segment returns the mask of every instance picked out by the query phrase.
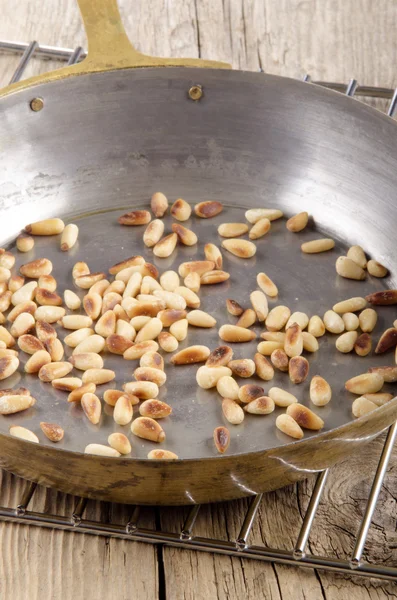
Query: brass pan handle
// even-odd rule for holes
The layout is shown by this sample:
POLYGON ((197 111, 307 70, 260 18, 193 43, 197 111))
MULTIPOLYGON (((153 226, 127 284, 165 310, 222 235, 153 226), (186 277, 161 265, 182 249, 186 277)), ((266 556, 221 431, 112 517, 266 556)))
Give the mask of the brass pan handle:
POLYGON ((77 0, 83 20, 88 40, 88 55, 82 62, 21 81, 13 84, 0 91, 0 98, 9 94, 41 84, 64 79, 71 76, 128 68, 161 67, 192 67, 207 68, 230 69, 231 65, 221 62, 190 58, 186 59, 178 58, 163 58, 147 56, 137 51, 130 42, 122 23, 116 0, 77 0))

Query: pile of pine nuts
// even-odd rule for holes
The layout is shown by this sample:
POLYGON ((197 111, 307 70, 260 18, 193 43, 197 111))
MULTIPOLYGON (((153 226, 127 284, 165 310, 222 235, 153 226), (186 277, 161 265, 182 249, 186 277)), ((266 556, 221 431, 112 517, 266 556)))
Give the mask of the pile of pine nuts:
MULTIPOLYGON (((251 307, 245 308, 232 298, 226 301, 226 311, 239 319, 235 323, 219 325, 219 336, 223 343, 245 343, 257 338, 252 326, 259 322, 264 328, 254 356, 235 360, 231 346, 222 345, 212 350, 205 345, 193 345, 178 351, 179 343, 187 338, 189 327, 214 328, 218 324, 212 315, 200 309, 200 286, 220 284, 231 277, 224 269, 222 252, 214 243, 207 243, 202 260, 181 263, 177 271, 169 270, 161 273, 141 256, 130 257, 112 266, 109 271, 92 273, 86 262, 75 263, 72 271, 75 287, 85 292, 82 301, 76 290, 68 289, 59 296, 51 260, 39 258, 21 266, 18 274, 12 274, 16 256, 0 248, 0 380, 5 380, 19 369, 19 350, 31 356, 23 369, 56 389, 68 392, 68 402, 80 403, 86 417, 92 424, 100 424, 103 406, 96 387, 114 381, 117 373, 105 367, 106 353, 119 355, 128 361, 140 361, 134 372, 134 381, 126 382, 122 390, 106 389, 102 401, 113 409, 114 422, 122 426, 129 425, 133 435, 160 444, 167 439, 159 420, 172 415, 172 406, 157 398, 160 388, 167 380, 164 357, 158 352, 173 353, 169 364, 176 366, 205 363, 197 369, 196 382, 203 389, 215 388, 222 399, 222 411, 227 422, 236 426, 242 423, 246 414, 269 415, 278 406, 287 410, 276 418, 276 427, 291 438, 302 439, 305 429, 319 431, 325 421, 288 391, 272 386, 266 394, 262 385, 248 382, 240 386, 235 378, 248 379, 255 376, 265 382, 271 381, 276 370, 287 373, 291 382, 297 386, 307 379, 310 369, 309 361, 301 354, 319 351, 318 340, 327 332, 338 335, 335 345, 338 352, 367 356, 372 350, 371 334, 377 322, 377 312, 367 305, 397 304, 397 290, 381 291, 366 297, 355 297, 339 302, 322 316, 295 312, 281 304, 269 311, 268 298, 278 297, 278 287, 266 273, 257 273, 257 288, 249 296, 251 307), (64 344, 74 350, 70 359, 64 360, 64 344), (55 323, 68 332, 61 342, 55 323), (139 416, 134 418, 134 406, 138 406, 139 416)), ((177 199, 169 209, 173 218, 172 231, 167 234, 162 219, 170 207, 166 196, 159 192, 152 196, 151 210, 136 210, 119 217, 122 226, 144 226, 143 243, 159 258, 169 258, 178 243, 189 247, 198 244, 197 234, 180 223, 190 218, 193 209, 184 199, 177 199)), ((284 216, 281 210, 256 208, 245 212, 247 223, 223 223, 218 227, 223 249, 240 258, 252 258, 256 252, 255 241, 270 232, 272 222, 284 216)), ((381 391, 384 383, 397 381, 397 366, 375 368, 346 382, 346 389, 357 397, 352 406, 353 415, 358 418, 391 400, 392 395, 381 391)), ((64 225, 61 219, 55 218, 29 224, 15 242, 20 253, 32 251, 36 236, 60 236, 60 250, 67 253, 75 244, 80 232, 75 224, 64 225)), ((352 246, 346 255, 336 260, 336 271, 342 277, 364 281, 367 272, 374 277, 386 277, 388 270, 375 260, 368 261, 362 247, 352 246)), ((0 390, 0 414, 8 415, 29 409, 37 403, 26 388, 0 390)), ((116 457, 132 452, 130 440, 122 433, 112 433, 105 444, 88 444, 85 453, 116 457)), ((310 381, 310 399, 314 406, 323 407, 332 400, 332 388, 324 378, 317 374, 310 381)), ((395 348, 397 365, 397 320, 379 339, 375 351, 379 354, 395 348)), ((221 202, 208 201, 197 204, 193 210, 197 218, 211 218, 224 211, 221 202)), ((331 251, 335 246, 334 240, 326 238, 303 243, 301 249, 307 254, 331 251)), ((230 431, 222 424, 212 433, 217 452, 224 453, 230 445, 230 431)), ((291 233, 300 233, 309 223, 309 213, 303 212, 290 218, 285 225, 291 233)), ((60 424, 41 422, 42 433, 52 442, 59 442, 65 435, 60 424)), ((38 443, 37 434, 21 426, 10 426, 10 435, 38 443)), ((179 458, 171 451, 162 449, 149 451, 148 459, 167 460, 179 458)))

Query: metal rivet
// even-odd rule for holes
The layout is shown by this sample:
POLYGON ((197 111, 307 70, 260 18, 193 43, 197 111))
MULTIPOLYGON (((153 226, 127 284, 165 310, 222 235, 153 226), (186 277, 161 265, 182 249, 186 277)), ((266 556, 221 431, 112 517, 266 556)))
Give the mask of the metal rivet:
POLYGON ((38 97, 31 100, 30 105, 31 110, 35 111, 33 112, 38 112, 42 110, 44 106, 44 102, 42 98, 38 97))
POLYGON ((189 97, 194 101, 196 101, 200 100, 203 95, 203 90, 201 85, 194 85, 189 89, 188 93, 189 97))

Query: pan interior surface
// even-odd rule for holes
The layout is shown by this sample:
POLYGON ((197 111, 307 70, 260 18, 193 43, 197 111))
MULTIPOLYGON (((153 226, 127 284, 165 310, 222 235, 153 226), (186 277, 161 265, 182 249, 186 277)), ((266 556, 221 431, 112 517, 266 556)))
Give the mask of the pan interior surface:
MULTIPOLYGON (((270 416, 247 415, 243 423, 236 427, 228 424, 222 414, 221 399, 216 389, 206 390, 198 388, 195 377, 199 365, 175 366, 169 364, 171 354, 163 353, 166 365, 167 382, 160 389, 159 398, 172 405, 173 415, 160 421, 166 433, 166 441, 160 445, 131 436, 130 426, 118 426, 113 419, 113 409, 104 403, 100 425, 92 425, 85 416, 80 405, 67 403, 67 393, 53 389, 50 384, 41 382, 36 376, 23 373, 23 366, 29 356, 20 352, 21 366, 17 374, 0 383, 0 389, 14 385, 27 387, 37 400, 36 406, 25 412, 0 418, 0 432, 7 433, 11 424, 22 425, 36 432, 44 443, 52 445, 40 432, 40 421, 59 423, 64 428, 66 437, 55 447, 82 453, 88 443, 106 443, 110 433, 117 431, 127 434, 134 446, 130 457, 145 458, 153 447, 162 447, 173 451, 181 458, 199 458, 216 456, 212 435, 215 426, 226 425, 231 433, 230 455, 261 451, 291 442, 289 438, 276 429, 275 420, 285 409, 277 408, 270 416)), ((335 272, 335 258, 347 251, 342 245, 330 252, 318 255, 305 255, 300 250, 301 243, 323 235, 310 227, 299 234, 292 234, 285 228, 285 220, 272 222, 271 231, 263 238, 256 241, 257 253, 252 259, 240 259, 223 250, 224 269, 232 275, 227 282, 211 286, 202 286, 200 290, 201 308, 217 318, 217 327, 210 329, 190 327, 187 338, 179 346, 179 350, 194 344, 203 344, 212 349, 223 343, 218 336, 218 329, 223 324, 238 321, 226 311, 225 300, 232 297, 247 309, 250 305, 249 293, 257 288, 256 276, 261 270, 270 275, 279 287, 279 297, 268 301, 270 308, 280 304, 288 305, 290 310, 322 315, 338 301, 352 296, 363 295, 379 289, 380 281, 369 278, 365 283, 341 279, 335 272)), ((80 231, 78 243, 68 254, 60 251, 59 237, 37 238, 34 250, 25 254, 16 252, 19 265, 39 257, 49 258, 54 264, 53 274, 58 282, 58 293, 63 294, 64 289, 74 289, 82 298, 85 292, 74 286, 71 273, 74 262, 86 260, 92 272, 105 271, 112 265, 129 256, 142 254, 148 262, 153 262, 161 272, 171 269, 177 270, 181 262, 202 259, 204 244, 210 242, 220 246, 222 239, 216 231, 221 222, 245 222, 243 207, 225 206, 223 213, 208 221, 194 217, 183 224, 194 229, 200 242, 194 247, 178 246, 168 259, 156 258, 151 250, 143 245, 142 237, 145 227, 121 227, 117 222, 118 211, 111 210, 70 219, 78 224, 80 231)), ((276 372, 273 381, 265 382, 256 377, 247 379, 237 378, 239 385, 254 382, 262 385, 266 393, 273 386, 281 387, 297 396, 298 400, 312 409, 325 420, 324 432, 352 421, 351 407, 353 396, 344 390, 344 382, 352 376, 366 371, 368 367, 385 363, 385 356, 358 357, 353 354, 345 355, 335 350, 335 335, 328 334, 319 340, 320 350, 313 354, 305 353, 310 363, 310 376, 299 386, 291 384, 287 373, 276 372), (313 406, 309 399, 310 378, 316 374, 323 376, 332 386, 333 398, 327 406, 320 408, 313 406)), ((105 368, 115 369, 117 380, 96 388, 100 398, 107 387, 121 389, 123 383, 134 380, 133 372, 140 361, 126 361, 120 356, 104 353, 105 368)), ((263 327, 258 324, 253 328, 259 336, 255 342, 229 345, 234 349, 234 358, 253 358, 263 327)), ((379 331, 386 329, 390 313, 386 307, 381 313, 378 325, 379 331)), ((164 219, 166 231, 171 231, 172 218, 168 215, 164 219)), ((70 331, 58 327, 59 338, 63 339, 70 331)), ((82 372, 75 369, 69 376, 81 376, 82 372)), ((67 358, 73 351, 65 345, 67 358)), ((305 438, 316 434, 307 430, 305 438)))
MULTIPOLYGON (((57 238, 37 239, 34 252, 18 256, 17 266, 40 256, 52 259, 59 292, 72 287, 71 268, 79 260, 87 261, 92 272, 104 270, 124 258, 141 253, 161 270, 176 269, 181 262, 202 257, 205 242, 221 243, 216 230, 220 222, 244 221, 244 210, 254 207, 278 207, 289 216, 306 209, 314 219, 315 227, 295 236, 286 230, 284 221, 273 222, 271 232, 257 243, 258 250, 254 259, 241 260, 223 251, 225 268, 231 275, 229 282, 200 289, 202 308, 217 318, 217 327, 211 330, 191 329, 180 349, 193 343, 216 347, 221 343, 216 331, 221 324, 235 321, 226 312, 225 299, 230 297, 249 307, 249 293, 256 288, 256 274, 262 270, 274 279, 281 292, 275 303, 320 316, 336 302, 352 296, 360 296, 393 285, 393 274, 386 282, 369 278, 364 283, 340 279, 335 272, 335 260, 349 245, 360 243, 370 255, 393 270, 395 266, 395 224, 397 220, 397 129, 391 120, 367 107, 335 93, 295 81, 260 74, 182 69, 144 69, 82 76, 28 90, 1 99, 0 146, 0 239, 6 245, 26 223, 51 216, 63 216, 80 227, 79 243, 69 254, 60 252, 57 238), (180 196, 192 204, 207 199, 223 201, 226 210, 212 220, 192 219, 189 224, 199 237, 198 247, 178 247, 171 259, 155 259, 142 242, 143 228, 119 227, 115 210, 147 208, 151 194, 161 189, 171 202, 180 196), (337 249, 324 255, 307 256, 300 253, 300 243, 325 235, 337 239, 337 249), (187 91, 194 82, 203 85, 204 94, 199 103, 189 99, 187 91), (37 114, 29 109, 32 96, 42 96, 45 108, 37 114)), ((173 416, 162 423, 167 437, 163 446, 183 458, 215 457, 212 439, 213 428, 224 423, 218 393, 199 389, 195 380, 196 366, 167 368, 167 380, 159 395, 173 406, 173 416)), ((40 420, 59 422, 65 429, 65 439, 55 447, 81 452, 89 442, 105 443, 110 432, 120 430, 106 406, 100 427, 91 425, 78 407, 68 405, 65 394, 19 371, 11 385, 26 385, 38 399, 36 407, 22 414, 0 418, 0 432, 7 433, 11 424, 20 424, 38 431, 40 420)), ((326 431, 351 421, 351 396, 342 389, 348 378, 391 360, 374 356, 363 358, 337 353, 334 347, 335 336, 328 335, 320 340, 320 352, 309 357, 310 375, 321 374, 334 388, 331 403, 320 410, 310 405, 308 390, 310 378, 300 386, 293 388, 285 374, 276 373, 274 380, 263 385, 265 392, 274 384, 295 393, 299 400, 323 416, 326 431)), ((278 410, 266 417, 248 415, 240 427, 229 427, 232 438, 228 454, 242 454, 290 443, 289 439, 274 428, 278 410)), ((104 365, 117 371, 116 387, 131 379, 135 364, 107 354, 104 365)), ((235 358, 252 358, 258 341, 234 346, 235 358)), ((133 438, 133 457, 145 458, 154 444, 133 438)), ((380 309, 377 334, 395 319, 393 308, 380 309)), ((171 231, 171 218, 165 217, 166 233, 171 231)), ((0 387, 10 387, 11 381, 4 381, 0 387)))

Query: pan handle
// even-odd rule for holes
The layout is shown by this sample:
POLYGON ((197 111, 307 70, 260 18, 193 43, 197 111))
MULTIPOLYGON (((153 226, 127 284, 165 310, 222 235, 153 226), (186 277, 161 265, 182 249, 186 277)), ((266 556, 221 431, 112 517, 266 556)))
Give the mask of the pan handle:
POLYGON ((163 58, 147 56, 137 51, 129 40, 123 26, 117 4, 117 0, 77 0, 81 12, 88 41, 88 55, 82 62, 21 81, 10 85, 0 91, 0 98, 16 92, 22 90, 53 81, 59 81, 71 76, 128 68, 161 67, 189 67, 230 69, 231 65, 221 62, 190 58, 163 58))
POLYGON ((93 71, 126 68, 177 66, 199 67, 206 68, 232 68, 229 64, 221 62, 190 58, 186 59, 180 58, 163 58, 147 56, 137 51, 129 40, 122 23, 118 7, 117 0, 77 0, 83 20, 88 40, 88 55, 82 64, 86 70, 93 71))

